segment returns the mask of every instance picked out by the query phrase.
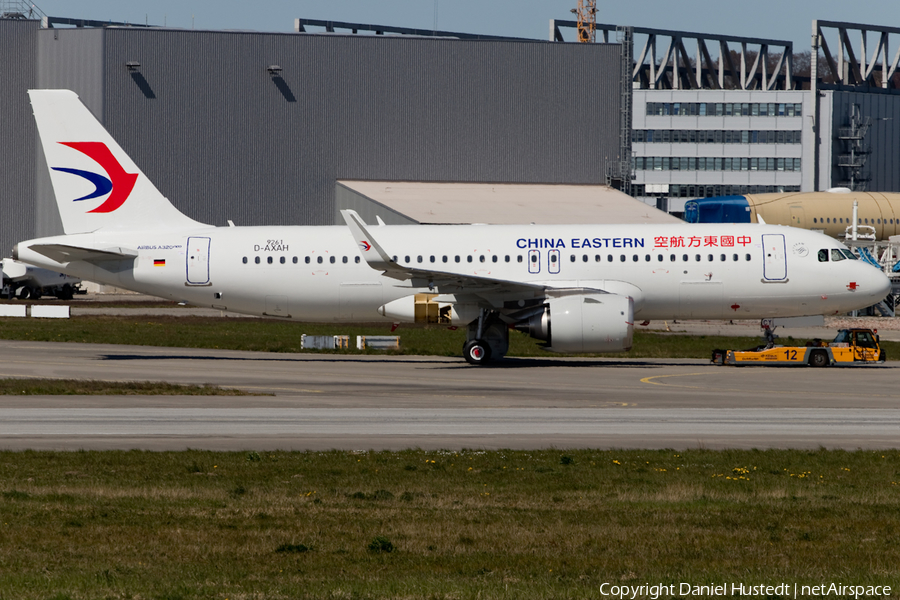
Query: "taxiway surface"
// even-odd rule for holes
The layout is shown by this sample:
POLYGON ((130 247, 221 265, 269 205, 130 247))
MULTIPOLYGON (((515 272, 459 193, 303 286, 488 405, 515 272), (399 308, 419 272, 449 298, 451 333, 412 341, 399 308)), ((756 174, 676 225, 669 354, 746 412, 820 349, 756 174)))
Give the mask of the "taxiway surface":
POLYGON ((37 377, 156 381, 227 386, 271 396, 0 396, 0 448, 34 448, 257 449, 542 448, 551 447, 642 448, 805 447, 877 448, 900 447, 900 392, 895 388, 899 365, 846 369, 717 367, 700 360, 626 360, 565 358, 509 359, 493 367, 475 368, 456 358, 273 354, 216 350, 6 341, 0 348, 0 377, 37 377))

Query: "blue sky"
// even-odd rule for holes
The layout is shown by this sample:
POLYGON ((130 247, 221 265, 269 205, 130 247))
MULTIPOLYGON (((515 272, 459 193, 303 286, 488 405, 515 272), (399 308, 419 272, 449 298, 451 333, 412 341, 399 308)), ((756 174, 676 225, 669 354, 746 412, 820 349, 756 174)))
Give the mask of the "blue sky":
MULTIPOLYGON (((548 39, 548 19, 574 19, 570 10, 576 6, 577 0, 263 0, 255 2, 244 0, 156 0, 143 2, 115 0, 37 0, 36 4, 46 14, 60 16, 169 25, 175 27, 206 29, 246 29, 282 32, 293 31, 293 18, 300 17, 432 29, 436 22, 439 30, 548 39)), ((598 22, 793 41, 795 52, 809 49, 811 34, 811 20, 815 19, 885 25, 900 27, 900 2, 890 1, 854 3, 843 0, 754 0, 745 4, 727 0, 644 0, 618 1, 598 0, 598 22)), ((567 39, 575 34, 570 29, 567 39)))

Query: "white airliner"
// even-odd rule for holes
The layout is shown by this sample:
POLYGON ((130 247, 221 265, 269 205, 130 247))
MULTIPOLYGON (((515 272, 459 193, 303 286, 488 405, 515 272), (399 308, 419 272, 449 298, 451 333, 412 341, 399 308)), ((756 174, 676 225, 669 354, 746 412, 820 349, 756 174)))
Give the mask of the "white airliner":
POLYGON ((217 227, 199 223, 182 214, 161 194, 70 90, 29 91, 65 234, 22 242, 13 251, 18 260, 89 280, 198 305, 298 321, 357 322, 429 322, 467 325, 466 360, 477 365, 506 354, 510 327, 526 332, 557 352, 603 352, 630 349, 635 319, 686 319, 759 318, 838 314, 880 302, 890 291, 889 279, 830 237, 806 230, 757 224, 591 225, 366 225, 354 211, 341 211, 347 226, 217 227))

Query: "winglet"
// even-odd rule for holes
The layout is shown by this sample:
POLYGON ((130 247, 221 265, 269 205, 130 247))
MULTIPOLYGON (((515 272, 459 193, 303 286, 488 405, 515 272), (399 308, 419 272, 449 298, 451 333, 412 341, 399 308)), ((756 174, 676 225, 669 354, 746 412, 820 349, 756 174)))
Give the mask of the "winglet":
POLYGON ((361 250, 361 254, 369 266, 376 270, 387 271, 396 270, 397 266, 393 260, 375 239, 370 234, 361 218, 356 211, 350 210, 341 210, 340 212, 361 250))

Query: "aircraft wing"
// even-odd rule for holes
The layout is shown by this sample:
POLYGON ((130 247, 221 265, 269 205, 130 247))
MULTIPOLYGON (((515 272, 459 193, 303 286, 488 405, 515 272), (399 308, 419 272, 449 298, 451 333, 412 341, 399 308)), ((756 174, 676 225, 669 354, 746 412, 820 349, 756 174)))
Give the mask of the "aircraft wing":
POLYGON ((97 262, 132 259, 138 256, 137 251, 119 247, 104 249, 98 249, 62 244, 33 244, 29 248, 59 263, 65 263, 74 261, 97 262))
POLYGON ((356 212, 352 210, 342 210, 341 213, 358 244, 369 251, 362 254, 369 266, 383 272, 385 276, 412 283, 413 287, 426 287, 446 297, 446 301, 465 302, 480 300, 497 307, 510 299, 532 299, 590 293, 608 293, 602 290, 583 288, 557 288, 545 285, 474 275, 461 274, 401 265, 393 260, 371 233, 356 212))

